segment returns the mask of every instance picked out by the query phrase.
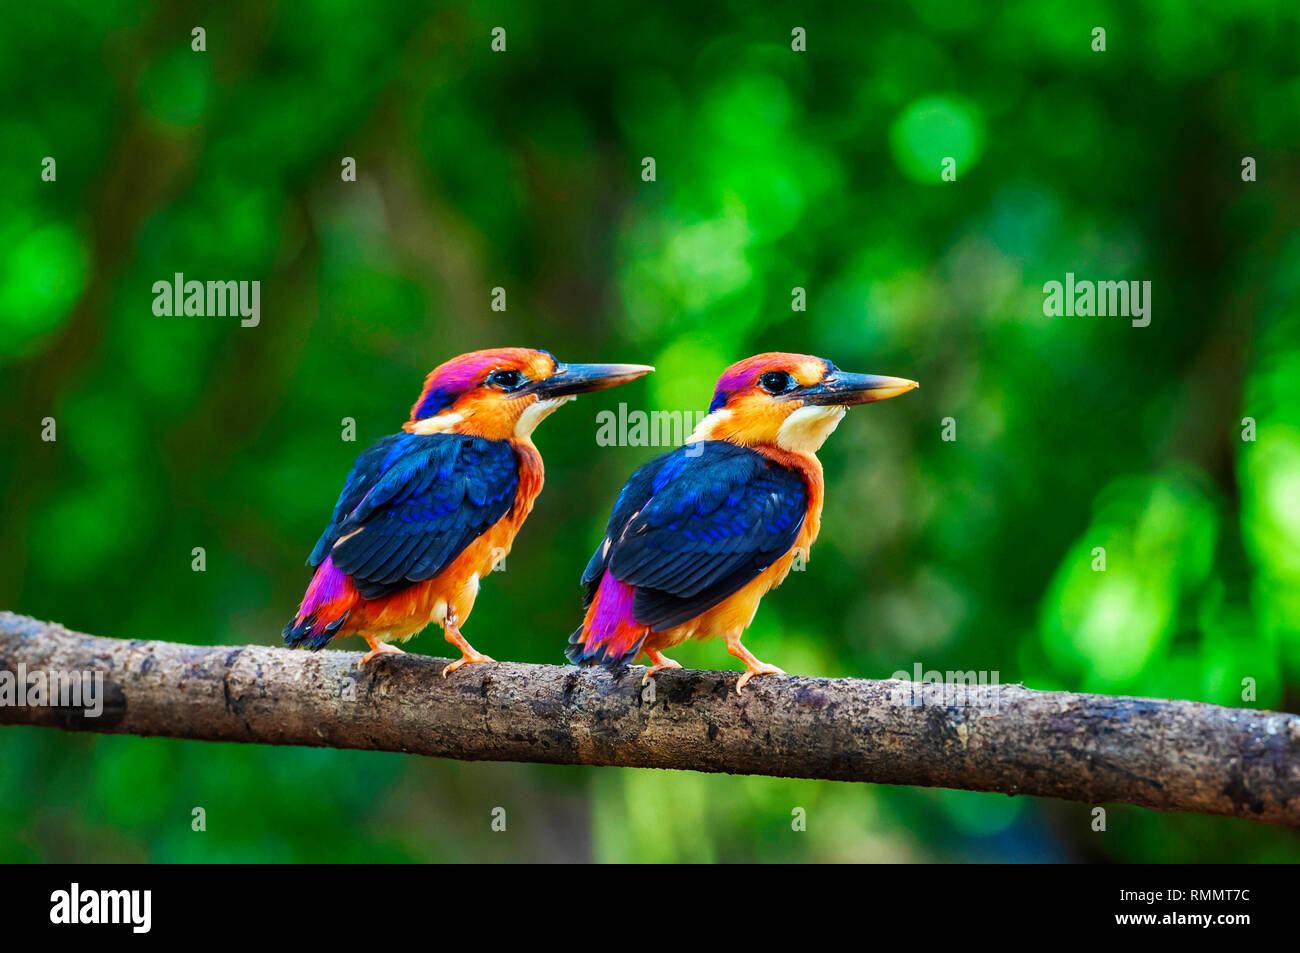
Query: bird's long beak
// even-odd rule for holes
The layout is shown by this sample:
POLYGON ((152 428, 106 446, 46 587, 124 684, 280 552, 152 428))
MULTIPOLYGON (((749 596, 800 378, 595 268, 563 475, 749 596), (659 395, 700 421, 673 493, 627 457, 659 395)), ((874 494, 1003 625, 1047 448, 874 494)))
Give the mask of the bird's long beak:
POLYGON ((540 398, 545 399, 574 395, 610 388, 639 378, 654 371, 653 366, 633 364, 566 364, 560 363, 552 375, 536 383, 532 389, 540 398))
POLYGON ((829 377, 815 385, 791 392, 791 397, 802 398, 805 404, 849 406, 874 402, 894 397, 920 387, 917 381, 896 377, 847 373, 836 369, 829 377))

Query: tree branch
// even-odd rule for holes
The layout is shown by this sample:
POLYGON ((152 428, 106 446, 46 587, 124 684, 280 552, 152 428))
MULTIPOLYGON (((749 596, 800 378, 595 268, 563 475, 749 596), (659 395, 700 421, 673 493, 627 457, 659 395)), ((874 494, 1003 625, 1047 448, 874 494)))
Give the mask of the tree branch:
POLYGON ((357 652, 297 652, 261 646, 213 647, 93 637, 10 613, 0 613, 0 723, 193 739, 398 751, 457 759, 649 767, 913 785, 1048 796, 1090 803, 1126 802, 1160 810, 1196 811, 1300 827, 1300 716, 1198 703, 1030 690, 1018 685, 971 686, 954 699, 952 686, 892 681, 761 676, 737 697, 734 672, 667 671, 655 678, 653 697, 642 690, 640 666, 616 674, 572 667, 506 663, 466 666, 445 680, 438 676, 444 661, 417 655, 385 656, 359 670, 357 652), (80 707, 19 707, 3 700, 3 680, 15 683, 20 663, 27 673, 102 673, 104 709, 93 719, 80 707))

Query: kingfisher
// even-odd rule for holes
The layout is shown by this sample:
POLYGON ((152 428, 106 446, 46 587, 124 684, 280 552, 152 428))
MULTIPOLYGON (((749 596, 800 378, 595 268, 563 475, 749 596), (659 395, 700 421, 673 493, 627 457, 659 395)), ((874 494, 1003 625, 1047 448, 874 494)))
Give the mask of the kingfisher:
POLYGON ((565 653, 571 662, 619 669, 643 653, 650 663, 642 683, 662 670, 682 667, 663 652, 690 639, 724 638, 728 652, 746 665, 735 686, 739 694, 754 675, 785 673, 759 660, 740 642, 764 595, 785 580, 798 554, 805 560, 819 532, 824 493, 823 469, 816 453, 851 407, 898 396, 920 386, 910 379, 843 372, 828 360, 805 354, 768 352, 735 363, 721 375, 709 410, 683 446, 657 457, 636 471, 618 495, 604 536, 583 573, 585 617, 565 653))
POLYGON ((447 361, 431 371, 400 433, 382 438, 358 458, 338 499, 330 521, 307 561, 316 570, 293 621, 283 631, 285 644, 317 650, 340 636, 359 635, 370 645, 362 665, 383 654, 403 654, 397 646, 435 621, 462 656, 443 668, 444 677, 465 664, 494 661, 473 648, 461 632, 477 597, 482 578, 504 559, 543 486, 543 462, 531 438, 535 427, 558 407, 580 394, 628 382, 653 371, 651 366, 631 364, 565 364, 545 350, 511 347, 470 352, 447 361))

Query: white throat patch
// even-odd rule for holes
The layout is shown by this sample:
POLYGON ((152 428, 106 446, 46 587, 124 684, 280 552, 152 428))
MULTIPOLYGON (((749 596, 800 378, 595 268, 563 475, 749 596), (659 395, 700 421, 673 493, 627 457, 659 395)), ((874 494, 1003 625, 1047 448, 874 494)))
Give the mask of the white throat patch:
POLYGON ((520 439, 529 438, 538 424, 562 405, 577 398, 575 394, 563 397, 539 400, 525 409, 517 421, 514 430, 515 438, 520 439))
POLYGON ((838 425, 848 411, 844 406, 806 405, 793 412, 780 427, 777 436, 777 446, 788 451, 815 453, 838 425))

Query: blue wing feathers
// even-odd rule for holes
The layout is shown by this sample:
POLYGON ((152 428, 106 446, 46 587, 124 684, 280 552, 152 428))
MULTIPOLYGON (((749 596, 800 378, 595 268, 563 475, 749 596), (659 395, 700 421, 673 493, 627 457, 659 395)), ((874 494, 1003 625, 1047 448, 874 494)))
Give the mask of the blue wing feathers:
MULTIPOLYGON (((675 462, 677 451, 663 454, 649 461, 634 472, 617 497, 614 508, 606 529, 606 540, 616 540, 631 516, 643 507, 661 485, 660 475, 668 464, 675 462)), ((584 609, 589 608, 594 597, 607 563, 608 555, 605 551, 605 539, 596 549, 583 574, 581 582, 585 588, 584 609)))
POLYGON ((803 476, 750 449, 719 441, 707 441, 667 453, 639 469, 620 493, 606 533, 611 544, 607 553, 599 546, 583 575, 588 605, 605 570, 635 589, 633 616, 658 632, 690 620, 744 587, 793 546, 806 515, 809 494, 803 476))
POLYGON ((515 501, 519 479, 517 455, 508 442, 456 434, 398 434, 379 441, 357 460, 336 505, 333 517, 310 556, 309 565, 316 566, 332 555, 335 566, 348 575, 363 598, 376 599, 438 575, 475 539, 508 513, 515 501))

